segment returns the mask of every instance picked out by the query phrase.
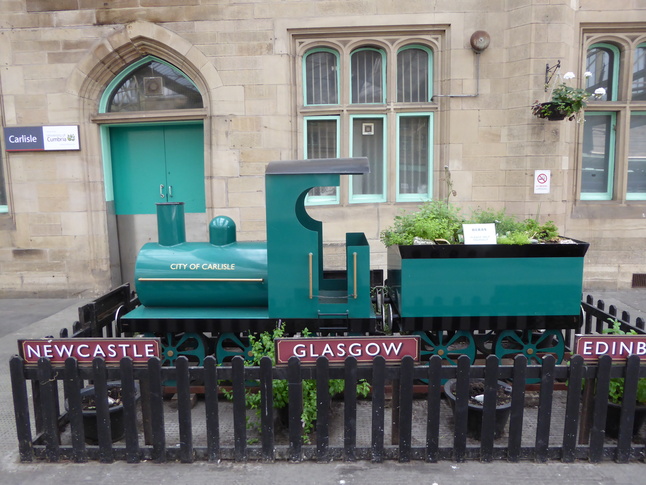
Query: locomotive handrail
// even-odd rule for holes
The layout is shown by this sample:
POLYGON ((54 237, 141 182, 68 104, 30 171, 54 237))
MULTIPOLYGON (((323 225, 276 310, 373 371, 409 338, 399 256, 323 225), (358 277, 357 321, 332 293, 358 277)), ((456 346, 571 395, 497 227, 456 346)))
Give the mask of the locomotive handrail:
POLYGON ((311 251, 308 255, 308 259, 309 279, 309 299, 313 299, 313 254, 311 251))
POLYGON ((354 288, 353 295, 352 295, 354 299, 357 299, 357 293, 358 295, 357 288, 357 252, 353 252, 353 282, 354 288))
POLYGON ((265 281, 264 278, 138 278, 138 281, 153 282, 177 282, 181 281, 202 282, 259 282, 261 283, 265 281))

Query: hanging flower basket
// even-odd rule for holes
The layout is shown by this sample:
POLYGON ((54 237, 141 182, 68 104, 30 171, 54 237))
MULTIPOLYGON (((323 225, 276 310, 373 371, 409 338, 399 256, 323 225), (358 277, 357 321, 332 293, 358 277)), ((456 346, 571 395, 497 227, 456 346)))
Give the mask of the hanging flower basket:
POLYGON ((534 105, 538 108, 534 110, 534 113, 537 117, 546 119, 552 121, 560 121, 565 119, 568 115, 568 113, 559 109, 558 104, 554 102, 547 102, 534 105))

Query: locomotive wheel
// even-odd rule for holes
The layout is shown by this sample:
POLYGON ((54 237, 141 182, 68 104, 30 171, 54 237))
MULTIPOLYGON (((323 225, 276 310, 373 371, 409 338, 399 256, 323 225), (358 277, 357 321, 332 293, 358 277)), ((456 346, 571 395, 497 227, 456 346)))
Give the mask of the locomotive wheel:
POLYGON ((252 355, 251 346, 248 337, 243 337, 237 334, 228 332, 221 334, 218 339, 215 352, 216 359, 218 363, 229 361, 234 357, 240 355, 247 361, 251 360, 252 355))
MULTIPOLYGON (((165 333, 160 335, 146 334, 147 337, 160 337, 161 349, 162 354, 161 359, 162 366, 174 366, 177 358, 184 355, 192 365, 202 366, 206 357, 208 352, 207 338, 201 333, 193 333, 187 332, 177 334, 171 333, 165 333)), ((172 387, 176 386, 176 380, 165 380, 162 385, 172 387)))
POLYGON ((163 366, 174 366, 177 358, 181 356, 187 357, 190 362, 196 365, 203 365, 204 360, 207 355, 207 340, 205 336, 200 333, 192 333, 186 332, 177 334, 171 333, 167 333, 159 335, 146 334, 147 337, 160 337, 162 354, 161 358, 163 366))
POLYGON ((495 331, 487 331, 483 333, 475 333, 473 336, 476 344, 477 350, 481 353, 485 355, 489 355, 495 353, 495 346, 497 335, 495 331))
MULTIPOLYGON (((422 360, 427 360, 434 355, 438 355, 451 365, 457 365, 457 359, 462 355, 468 355, 472 364, 475 361, 477 348, 472 334, 466 331, 458 331, 451 335, 441 331, 436 333, 419 331, 413 334, 421 337, 421 349, 420 356, 422 360)), ((428 380, 422 380, 424 383, 428 380)))
MULTIPOLYGON (((495 355, 501 359, 522 353, 528 360, 528 365, 538 365, 542 364, 544 356, 548 354, 554 355, 557 364, 561 363, 563 359, 565 351, 565 342, 561 331, 557 330, 546 330, 542 332, 522 331, 505 330, 499 334, 495 347, 495 355)), ((541 379, 527 379, 527 383, 538 383, 541 379)))

